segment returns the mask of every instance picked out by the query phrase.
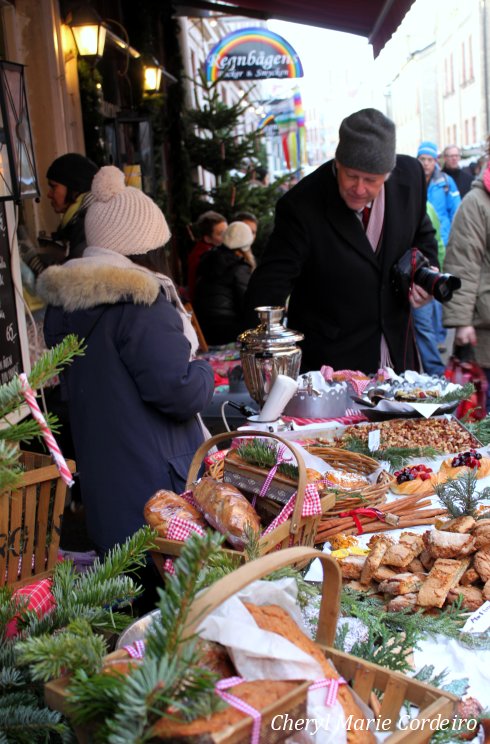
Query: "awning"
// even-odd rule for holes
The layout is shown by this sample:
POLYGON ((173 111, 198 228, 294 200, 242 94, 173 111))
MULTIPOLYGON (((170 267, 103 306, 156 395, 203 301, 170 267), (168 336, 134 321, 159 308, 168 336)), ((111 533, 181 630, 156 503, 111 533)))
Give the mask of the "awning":
POLYGON ((275 19, 316 26, 365 36, 372 45, 375 58, 399 26, 414 0, 237 0, 225 3, 206 0, 173 0, 174 7, 181 13, 185 5, 186 14, 191 14, 192 9, 202 10, 266 20, 275 19))

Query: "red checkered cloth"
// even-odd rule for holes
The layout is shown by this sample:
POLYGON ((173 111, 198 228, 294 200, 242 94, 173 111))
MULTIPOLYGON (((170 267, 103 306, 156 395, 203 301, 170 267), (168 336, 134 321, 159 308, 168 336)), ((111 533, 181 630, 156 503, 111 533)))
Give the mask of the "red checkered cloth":
POLYGON ((304 426, 310 424, 334 422, 338 422, 342 424, 349 425, 359 423, 368 420, 365 415, 358 411, 347 409, 345 416, 327 419, 319 419, 295 417, 282 416, 283 421, 288 422, 293 422, 299 426, 304 426))
POLYGON ((352 386, 356 394, 360 396, 371 382, 371 379, 366 376, 363 372, 350 370, 340 370, 336 371, 331 367, 327 365, 322 366, 320 371, 322 375, 327 382, 331 382, 344 380, 349 382, 352 386))
MULTIPOLYGON (((13 593, 13 600, 24 598, 28 600, 25 609, 35 611, 39 618, 51 610, 55 605, 55 600, 51 591, 52 579, 43 579, 41 580, 21 587, 13 593)), ((17 633, 17 618, 13 618, 7 626, 6 633, 6 638, 14 637, 17 633)))
MULTIPOLYGON (((200 526, 186 521, 177 517, 175 517, 170 520, 167 534, 168 539, 176 540, 184 542, 192 533, 196 533, 202 536, 206 533, 200 526)), ((173 559, 167 558, 164 562, 164 570, 172 574, 175 572, 173 559)), ((187 495, 191 492, 184 492, 186 493, 181 495, 190 503, 192 503, 197 506, 196 502, 187 495)))
MULTIPOLYGON (((313 482, 306 485, 302 511, 302 517, 319 515, 322 513, 321 502, 317 488, 313 482)), ((288 520, 294 510, 297 493, 294 493, 277 517, 271 523, 266 529, 263 534, 270 534, 276 527, 288 520)))

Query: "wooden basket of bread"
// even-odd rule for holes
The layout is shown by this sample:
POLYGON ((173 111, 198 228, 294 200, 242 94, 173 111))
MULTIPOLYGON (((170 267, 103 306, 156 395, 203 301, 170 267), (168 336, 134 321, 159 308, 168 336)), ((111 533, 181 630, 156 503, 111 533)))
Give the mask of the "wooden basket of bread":
POLYGON ((345 719, 345 739, 342 731, 336 741, 345 741, 349 744, 369 744, 377 741, 373 731, 394 732, 382 740, 389 744, 404 742, 415 744, 428 741, 434 729, 430 727, 430 722, 442 718, 450 718, 459 698, 449 693, 333 648, 340 606, 341 576, 336 563, 331 557, 312 548, 298 546, 267 555, 243 565, 208 588, 193 603, 188 622, 188 633, 195 633, 205 615, 254 581, 286 566, 305 562, 317 558, 321 561, 323 572, 322 595, 319 613, 316 641, 312 641, 296 623, 289 613, 277 605, 259 605, 246 601, 245 605, 258 627, 286 639, 317 661, 326 680, 334 680, 338 683, 337 698, 342 708, 345 719), (419 710, 413 717, 414 724, 401 730, 396 730, 400 715, 406 715, 405 702, 419 710), (364 704, 377 709, 369 729, 364 704))
MULTIPOLYGON (((187 723, 177 706, 172 714, 152 721, 150 742, 170 741, 174 744, 277 744, 291 739, 292 731, 310 734, 310 722, 316 719, 327 740, 342 744, 375 744, 377 732, 383 732, 386 744, 418 744, 429 740, 438 719, 450 719, 458 698, 452 694, 333 648, 340 605, 341 575, 336 562, 329 556, 311 548, 298 546, 269 554, 244 564, 203 591, 194 599, 187 617, 182 643, 198 638, 197 644, 205 644, 205 666, 236 685, 230 688, 236 699, 230 706, 187 723), (257 586, 250 590, 252 583, 284 567, 316 559, 320 559, 323 570, 323 580, 316 641, 312 640, 293 618, 291 605, 288 612, 281 605, 259 602, 257 586), (210 639, 219 623, 219 611, 225 601, 248 589, 248 598, 241 595, 239 624, 252 623, 258 633, 267 632, 267 644, 262 648, 260 641, 252 646, 256 659, 244 674, 243 657, 228 652, 235 642, 242 650, 253 645, 243 641, 244 633, 227 633, 228 643, 210 639), (289 649, 287 663, 274 663, 274 645, 286 643, 289 649), (299 680, 291 664, 300 663, 304 676, 299 680), (246 711, 239 700, 255 709, 246 711), (312 700, 311 694, 316 688, 317 698, 312 700), (259 668, 262 660, 268 666, 259 668), (398 725, 402 715, 403 726, 398 725)), ((45 684, 45 697, 50 707, 70 715, 69 678, 62 678, 45 684)), ((106 657, 105 669, 127 675, 136 664, 127 646, 106 657)), ((223 628, 235 628, 233 611, 228 608, 221 616, 223 628)), ((79 744, 91 742, 88 730, 75 729, 79 744)), ((138 642, 143 640, 150 623, 146 623, 138 642)))
POLYGON ((329 487, 329 480, 331 480, 331 487, 338 489, 335 505, 329 512, 328 516, 334 516, 344 511, 361 506, 374 506, 385 503, 387 493, 394 479, 393 475, 386 471, 381 469, 378 461, 361 453, 354 453, 344 449, 325 446, 312 445, 307 447, 308 451, 324 460, 329 466, 335 469, 336 473, 325 480, 325 486, 329 487), (372 475, 377 473, 375 482, 371 482, 372 475))
POLYGON ((227 542, 226 548, 239 557, 246 558, 245 546, 250 538, 250 532, 254 533, 258 542, 257 554, 262 555, 276 549, 298 545, 313 546, 320 518, 335 504, 335 494, 319 495, 316 486, 311 494, 308 487, 316 475, 309 478, 301 453, 293 444, 272 433, 249 431, 246 436, 270 438, 287 447, 294 457, 298 468, 298 477, 295 494, 279 514, 260 509, 260 516, 248 498, 233 485, 207 475, 196 481, 204 458, 215 445, 238 436, 243 436, 243 432, 227 432, 216 435, 202 444, 196 452, 189 470, 185 493, 180 495, 165 491, 158 492, 146 503, 144 512, 147 523, 157 531, 156 548, 152 553, 159 572, 165 573, 165 563, 161 559, 179 555, 186 536, 192 531, 202 531, 211 527, 225 535, 227 542))

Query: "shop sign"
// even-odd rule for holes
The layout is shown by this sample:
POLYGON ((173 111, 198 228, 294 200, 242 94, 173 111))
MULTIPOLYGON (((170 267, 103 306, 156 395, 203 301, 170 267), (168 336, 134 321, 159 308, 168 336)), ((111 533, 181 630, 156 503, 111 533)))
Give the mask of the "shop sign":
POLYGON ((265 28, 255 28, 251 27, 234 31, 227 35, 216 44, 206 58, 206 77, 209 83, 218 80, 238 80, 243 81, 276 78, 297 78, 303 76, 303 70, 300 58, 291 45, 281 36, 265 28))

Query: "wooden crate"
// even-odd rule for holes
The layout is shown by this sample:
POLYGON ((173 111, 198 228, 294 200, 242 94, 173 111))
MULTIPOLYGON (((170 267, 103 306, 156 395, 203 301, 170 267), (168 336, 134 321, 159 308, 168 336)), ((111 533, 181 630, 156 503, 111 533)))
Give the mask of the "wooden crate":
MULTIPOLYGON (((260 537, 259 542, 259 554, 263 555, 280 548, 285 548, 294 545, 304 545, 313 546, 320 520, 335 504, 335 494, 328 494, 320 498, 322 514, 306 517, 301 516, 307 479, 306 469, 303 458, 299 450, 290 442, 285 441, 278 434, 250 430, 245 433, 247 437, 252 436, 271 438, 286 446, 293 454, 296 459, 299 475, 298 482, 296 486, 297 494, 294 510, 290 518, 267 534, 260 537)), ((244 436, 244 432, 225 432, 217 435, 203 443, 196 452, 190 467, 185 490, 192 490, 193 485, 196 480, 204 458, 213 447, 223 441, 244 436)), ((184 543, 159 537, 155 539, 156 550, 151 551, 154 562, 161 575, 165 577, 164 565, 166 558, 179 556, 184 543)), ((245 560, 245 552, 229 548, 228 552, 245 560)), ((275 514, 271 514, 271 521, 275 514)))
MULTIPOLYGON (((32 581, 48 577, 57 561, 62 518, 65 505, 67 488, 50 456, 36 453, 22 452, 20 462, 25 469, 18 487, 0 494, 0 586, 7 585, 17 588, 32 581)), ((75 472, 75 463, 69 460, 67 464, 71 472, 75 472)))

